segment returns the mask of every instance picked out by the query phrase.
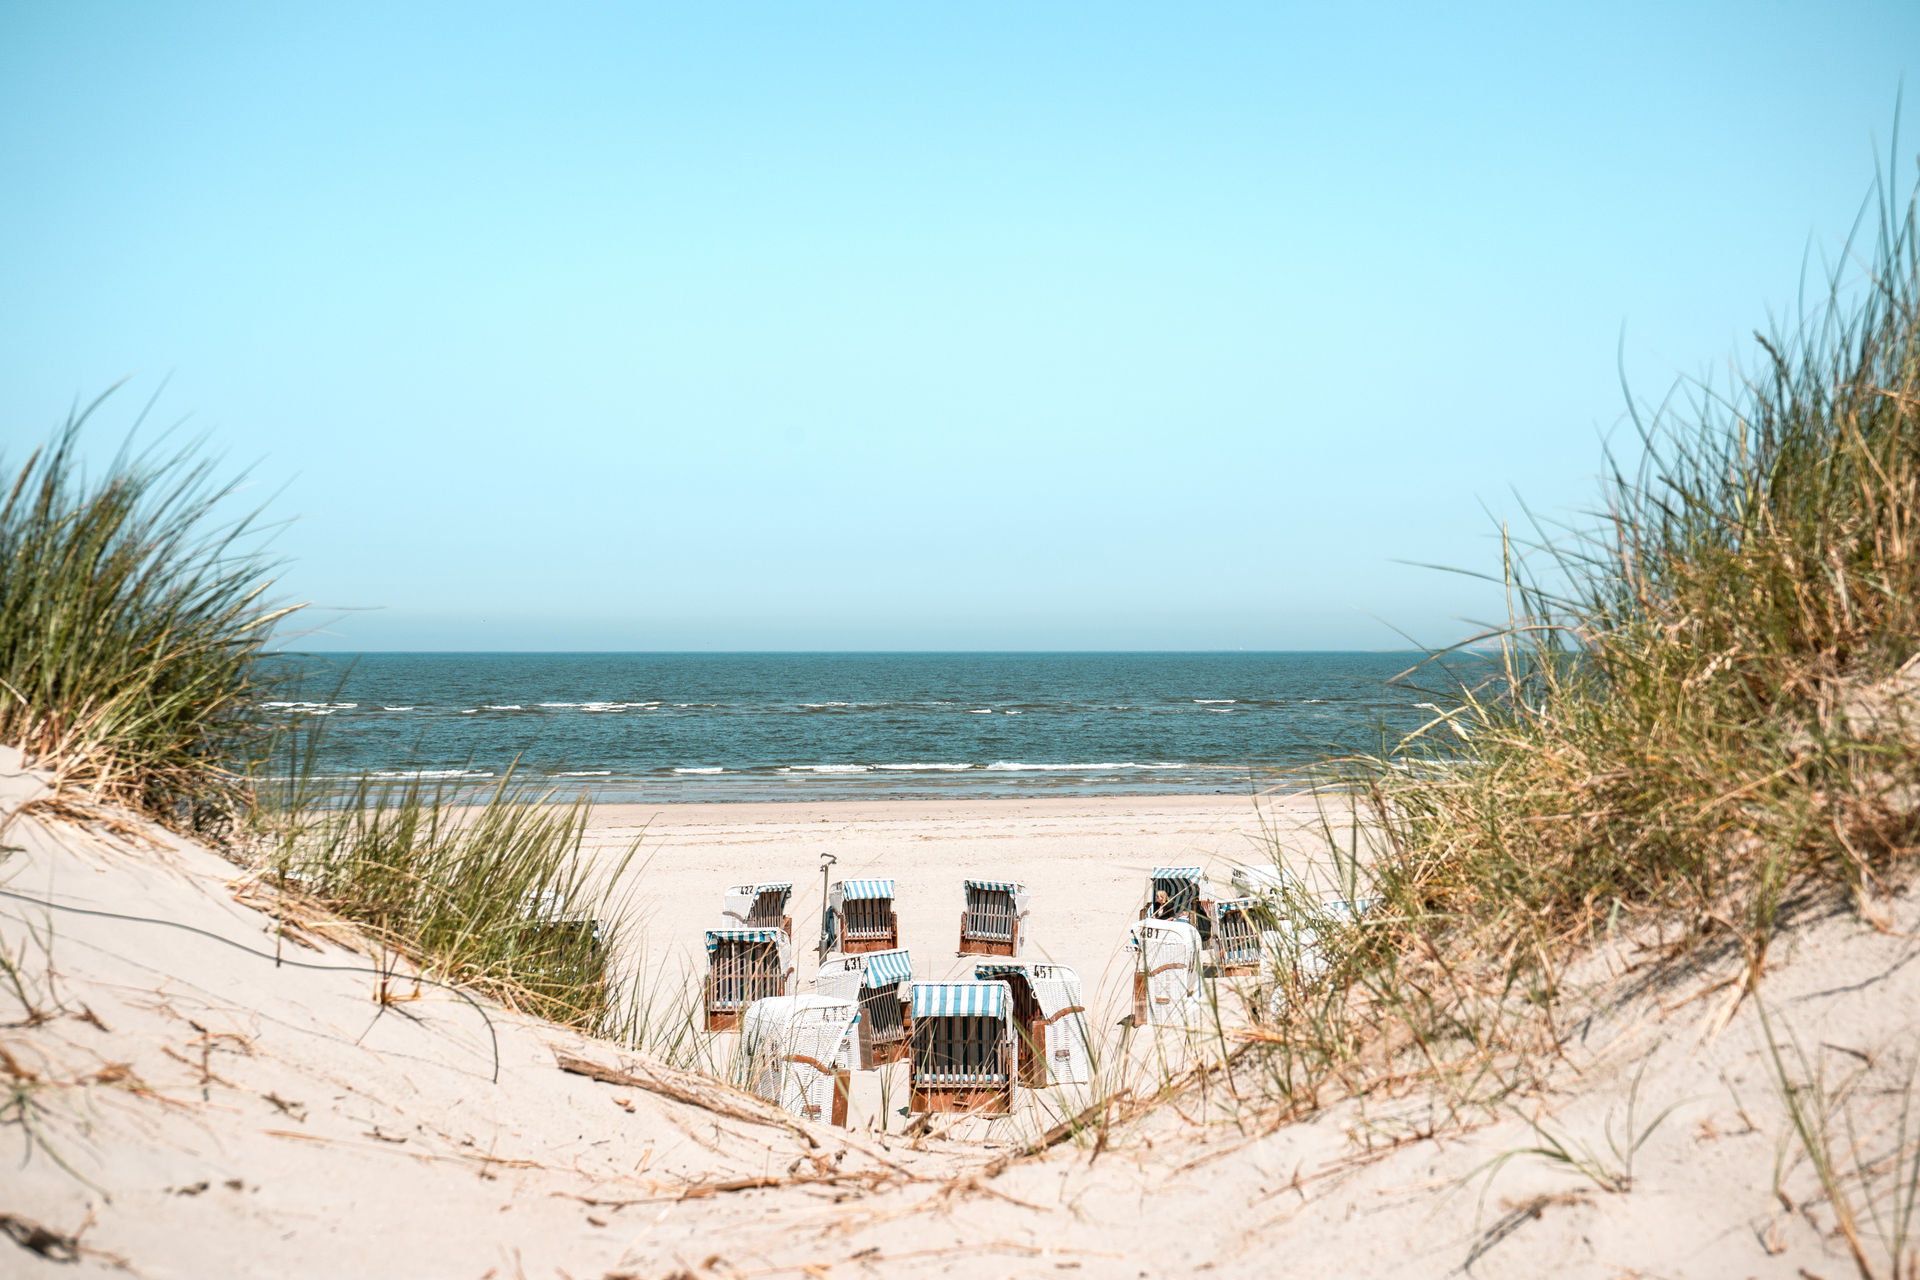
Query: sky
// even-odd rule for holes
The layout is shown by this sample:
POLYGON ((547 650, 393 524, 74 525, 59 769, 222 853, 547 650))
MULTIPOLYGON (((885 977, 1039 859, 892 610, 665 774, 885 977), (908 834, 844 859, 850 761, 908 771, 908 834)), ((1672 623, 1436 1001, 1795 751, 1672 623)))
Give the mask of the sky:
POLYGON ((1920 92, 1920 5, 792 5, 0 3, 0 469, 12 470, 72 409, 120 381, 87 437, 104 458, 143 407, 253 478, 247 495, 279 519, 280 594, 312 603, 298 645, 333 650, 1334 649, 1451 643, 1502 611, 1497 588, 1426 564, 1499 572, 1499 523, 1529 507, 1579 522, 1626 407, 1620 380, 1654 400, 1680 376, 1723 375, 1841 245, 1892 142, 1899 91, 1920 92))

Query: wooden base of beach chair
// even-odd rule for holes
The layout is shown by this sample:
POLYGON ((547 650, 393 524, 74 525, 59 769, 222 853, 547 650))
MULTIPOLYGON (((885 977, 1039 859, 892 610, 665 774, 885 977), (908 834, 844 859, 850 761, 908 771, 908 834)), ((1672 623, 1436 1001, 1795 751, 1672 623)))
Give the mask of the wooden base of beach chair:
POLYGON ((1015 943, 1010 940, 1000 939, 970 938, 963 934, 960 940, 959 949, 960 954, 1011 957, 1016 954, 1015 943))
POLYGON ((705 1030, 712 1032, 738 1031, 742 1017, 742 1011, 737 1009, 720 1009, 708 1008, 705 1012, 705 1030))
POLYGON ((909 1111, 916 1113, 974 1112, 985 1115, 1004 1115, 1012 1112, 1011 1087, 1003 1085, 927 1086, 913 1085, 910 1090, 909 1111))
POLYGON ((1230 964, 1218 966, 1216 972, 1219 977, 1244 977, 1256 975, 1258 970, 1257 962, 1246 964, 1230 964))
POLYGON ((875 938, 844 938, 838 950, 843 954, 858 954, 898 949, 897 929, 881 937, 875 938))

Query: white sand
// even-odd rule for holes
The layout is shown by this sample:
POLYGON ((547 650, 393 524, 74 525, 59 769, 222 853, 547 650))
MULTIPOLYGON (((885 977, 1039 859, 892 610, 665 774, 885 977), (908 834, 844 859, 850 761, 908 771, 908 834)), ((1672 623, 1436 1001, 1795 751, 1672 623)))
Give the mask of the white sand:
MULTIPOLYGON (((285 954, 346 972, 274 967, 272 921, 232 897, 233 865, 132 822, 136 839, 85 833, 45 812, 0 826, 7 891, 74 907, 187 924, 203 933, 0 900, 0 934, 25 994, 1 982, 0 1275, 597 1277, 1188 1276, 1783 1276, 1857 1275, 1828 1200, 1793 1140, 1749 998, 1733 1010, 1702 974, 1616 1005, 1575 1033, 1552 1090, 1452 1116, 1438 1094, 1346 1100, 1299 1124, 1268 1125, 1257 1079, 1246 1076, 1115 1132, 1103 1152, 1066 1144, 1041 1160, 985 1164, 1007 1149, 865 1136, 765 1119, 742 1101, 726 1116, 651 1088, 599 1083, 555 1069, 554 1047, 644 1067, 639 1058, 497 1009, 499 1081, 485 1022, 445 992, 382 1010, 365 955, 281 944, 285 954), (1631 1186, 1612 1191, 1575 1169, 1525 1152, 1543 1143, 1517 1111, 1617 1176, 1631 1147, 1631 1186), (32 1251, 34 1224, 81 1239, 81 1260, 68 1266, 32 1251), (723 1191, 763 1177, 783 1185, 723 1191)), ((913 882, 901 905, 916 955, 949 953, 958 878, 1019 860, 1058 948, 1093 969, 1124 927, 1144 867, 1185 855, 1238 859, 1250 826, 1216 801, 1149 801, 852 812, 674 811, 661 815, 646 892, 688 897, 653 909, 683 947, 748 854, 803 881, 822 845, 913 882)), ((1799 1038, 1789 1070, 1825 1081, 1838 1151, 1871 1265, 1887 1276, 1891 1162, 1920 1019, 1920 905, 1906 894, 1885 903, 1887 933, 1844 915, 1804 927, 1777 943, 1763 992, 1778 1028, 1799 1038)), ((0 753, 0 816, 37 795, 41 782, 0 753)))

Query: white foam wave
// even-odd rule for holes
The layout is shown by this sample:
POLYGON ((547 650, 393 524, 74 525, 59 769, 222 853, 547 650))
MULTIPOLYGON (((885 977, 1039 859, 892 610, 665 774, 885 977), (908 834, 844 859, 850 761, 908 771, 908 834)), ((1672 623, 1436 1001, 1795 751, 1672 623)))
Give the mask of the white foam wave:
POLYGON ((851 707, 857 704, 839 701, 832 702, 810 703, 799 704, 802 708, 811 709, 844 708, 851 707))
POLYGON ((381 710, 401 712, 414 710, 415 706, 383 706, 381 710))
POLYGON ((598 770, 594 771, 569 771, 561 772, 555 775, 561 777, 589 777, 610 776, 612 770, 598 770))
POLYGON ((1192 701, 1197 704, 1232 704, 1237 702, 1237 699, 1193 699, 1192 701))
POLYGON ((955 763, 940 762, 936 763, 892 763, 875 766, 878 770, 887 771, 917 772, 924 771, 955 772, 970 770, 975 766, 965 763, 955 763))
POLYGON ((980 709, 973 709, 968 712, 970 714, 992 714, 994 709, 988 708, 982 708, 980 709))
POLYGON ((490 778, 495 775, 490 771, 473 771, 458 769, 439 770, 385 771, 376 771, 370 776, 385 778, 430 779, 472 778, 490 778))
POLYGON ((1023 714, 1019 709, 1014 709, 1003 712, 1003 714, 1010 715, 1018 715, 1023 714))
POLYGON ((1016 772, 1034 771, 1047 772, 1093 772, 1141 769, 1146 770, 1184 769, 1186 764, 1174 762, 1130 762, 1054 763, 1033 763, 1013 761, 996 761, 984 767, 989 771, 1016 772))
POLYGON ((543 702, 536 705, 542 708, 558 709, 565 708, 576 708, 583 704, 568 702, 543 702))
POLYGON ((863 773, 871 771, 871 766, 859 764, 831 764, 827 765, 803 766, 794 767, 791 771, 819 774, 848 774, 863 773))
POLYGON ((721 774, 727 771, 722 767, 676 767, 671 771, 676 774, 693 774, 704 775, 721 774))
POLYGON ((515 711, 524 710, 523 706, 519 704, 496 705, 488 704, 484 704, 481 709, 493 711, 506 711, 510 710, 515 711))

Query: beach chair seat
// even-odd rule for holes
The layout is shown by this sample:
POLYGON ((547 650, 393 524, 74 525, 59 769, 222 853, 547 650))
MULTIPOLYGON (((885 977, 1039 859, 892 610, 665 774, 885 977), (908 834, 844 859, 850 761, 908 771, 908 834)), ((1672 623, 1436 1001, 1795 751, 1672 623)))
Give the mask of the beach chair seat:
POLYGON ((973 1112, 995 1116, 1013 1111, 1017 1066, 1014 1047, 1010 988, 1006 982, 968 982, 916 983, 912 985, 909 1109, 916 1113, 973 1112))
POLYGON ((907 1056, 911 1024, 910 999, 903 998, 902 986, 913 981, 912 959, 904 949, 832 957, 822 963, 815 980, 816 991, 822 995, 855 1001, 861 1010, 858 1039, 860 1068, 867 1069, 902 1060, 907 1056))
POLYGON ((828 890, 827 909, 830 950, 846 954, 898 949, 898 926, 894 911, 894 881, 890 879, 836 881, 828 890))
POLYGON ((765 998, 748 1007, 744 1019, 736 1080, 753 1093, 795 1115, 846 1127, 850 1097, 850 1074, 857 1051, 853 1040, 860 1010, 854 1002, 815 994, 765 998))
POLYGON ((1019 961, 976 964, 975 980, 1004 982, 1010 987, 1021 1083, 1030 1088, 1089 1083, 1091 1076, 1091 1056, 1080 979, 1071 967, 1051 963, 1019 961))
POLYGON ((960 953, 1011 957, 1019 954, 1023 943, 1028 909, 1026 886, 1017 882, 967 879, 962 883, 965 901, 960 922, 960 953))
POLYGON ((747 1007, 762 999, 788 996, 794 972, 790 934, 778 928, 727 928, 706 931, 705 938, 709 966, 702 999, 707 1031, 736 1030, 747 1007))

